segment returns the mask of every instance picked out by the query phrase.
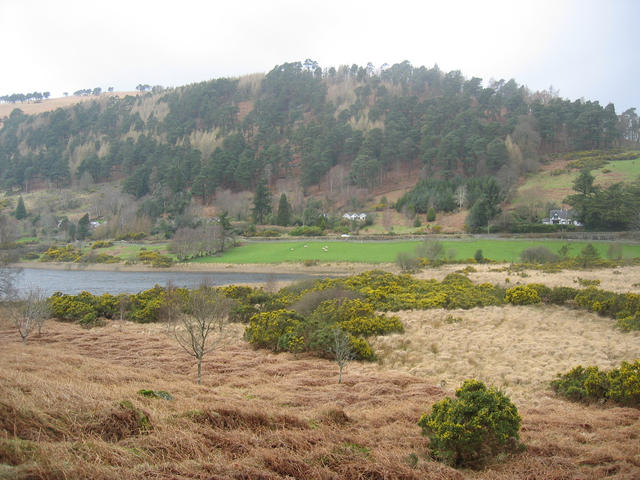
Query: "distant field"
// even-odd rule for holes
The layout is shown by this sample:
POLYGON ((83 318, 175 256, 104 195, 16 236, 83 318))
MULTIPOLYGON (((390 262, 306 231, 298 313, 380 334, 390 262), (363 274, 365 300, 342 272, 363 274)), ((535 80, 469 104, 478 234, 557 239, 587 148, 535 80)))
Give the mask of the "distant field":
MULTIPOLYGON (((119 242, 114 242, 114 245, 110 247, 95 249, 99 253, 104 253, 122 258, 124 260, 135 260, 138 254, 141 250, 156 251, 162 254, 168 254, 168 243, 150 244, 146 244, 119 242)), ((90 251, 90 247, 87 247, 84 251, 85 254, 90 251)))
MULTIPOLYGON (((552 175, 550 171, 542 171, 528 177, 524 183, 519 187, 513 204, 518 205, 542 201, 553 201, 561 203, 566 196, 575 193, 572 188, 573 183, 579 172, 577 169, 570 172, 557 175, 552 175)), ((632 181, 640 175, 640 158, 633 160, 626 160, 612 161, 600 169, 592 171, 596 184, 605 187, 618 182, 632 181)))
POLYGON ((21 110, 26 114, 37 114, 54 110, 58 108, 66 108, 81 102, 95 100, 107 97, 124 97, 128 95, 137 96, 141 92, 133 91, 127 92, 104 92, 99 96, 72 96, 52 98, 38 102, 12 103, 0 103, 0 119, 9 116, 12 111, 17 108, 21 110))
MULTIPOLYGON (((294 241, 290 242, 259 242, 246 244, 228 251, 221 256, 200 258, 193 261, 197 263, 230 263, 234 264, 300 262, 306 260, 315 260, 331 262, 389 263, 395 261, 399 252, 411 252, 422 242, 412 241, 385 242, 381 241, 372 242, 340 241, 294 241)), ((565 244, 569 244, 569 256, 575 256, 590 242, 570 242, 551 240, 547 241, 487 239, 485 240, 445 240, 441 241, 448 255, 456 259, 472 258, 477 250, 481 249, 485 258, 506 262, 519 261, 520 251, 533 246, 543 245, 556 253, 565 244)), ((640 257, 640 244, 623 244, 622 249, 624 258, 640 257)), ((605 259, 610 244, 605 242, 591 242, 605 259)))

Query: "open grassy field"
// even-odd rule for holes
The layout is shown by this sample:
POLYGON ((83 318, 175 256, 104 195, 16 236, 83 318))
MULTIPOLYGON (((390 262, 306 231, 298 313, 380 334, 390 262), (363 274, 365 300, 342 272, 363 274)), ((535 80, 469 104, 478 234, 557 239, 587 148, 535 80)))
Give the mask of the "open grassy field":
POLYGON ((91 330, 53 321, 47 323, 41 337, 33 336, 25 347, 0 313, 0 478, 23 479, 91 478, 96 479, 332 479, 592 479, 601 478, 634 479, 640 478, 640 409, 590 406, 562 401, 549 390, 547 382, 555 372, 585 361, 607 367, 638 354, 640 337, 614 331, 607 320, 562 309, 539 307, 484 308, 461 312, 401 312, 407 333, 378 340, 380 363, 351 363, 341 385, 337 384, 337 368, 332 361, 251 349, 241 338, 242 326, 235 327, 235 338, 205 358, 202 386, 195 385, 195 363, 164 332, 164 326, 113 322, 91 330), (522 419, 521 439, 528 448, 523 454, 505 457, 481 471, 456 470, 428 459, 428 440, 420 435, 417 419, 435 402, 452 392, 463 378, 475 377, 505 389, 517 406, 522 419), (141 397, 137 392, 142 388, 168 391, 175 400, 141 397), (446 322, 449 313, 461 319, 456 322, 446 322))
MULTIPOLYGON (((372 241, 368 242, 348 241, 319 241, 301 240, 297 241, 253 242, 231 249, 219 256, 196 259, 195 263, 224 263, 235 264, 300 262, 306 260, 318 260, 322 262, 360 262, 373 264, 394 262, 399 252, 411 252, 422 242, 418 241, 372 241)), ((553 240, 538 240, 474 239, 472 240, 439 240, 443 245, 449 257, 456 259, 465 259, 472 258, 478 249, 482 250, 484 257, 502 262, 512 262, 519 261, 520 252, 529 247, 543 245, 556 253, 564 244, 569 244, 569 256, 576 256, 589 242, 569 242, 553 240)), ((622 253, 625 258, 640 257, 640 244, 622 244, 622 253)), ((610 244, 605 242, 591 242, 605 259, 610 244)))
MULTIPOLYGON (((579 175, 579 170, 573 170, 556 175, 552 174, 552 170, 543 170, 527 177, 523 184, 519 186, 515 198, 511 204, 516 205, 536 203, 540 201, 562 203, 563 199, 574 193, 572 186, 575 179, 579 175)), ((595 179, 595 184, 604 187, 620 182, 631 182, 640 176, 640 158, 633 160, 627 160, 611 161, 601 168, 591 172, 595 179)))
POLYGON ((9 116, 12 111, 17 108, 21 110, 26 114, 32 115, 54 110, 58 108, 67 108, 81 102, 99 100, 108 97, 124 97, 128 95, 136 96, 141 93, 137 91, 130 91, 126 92, 104 92, 99 96, 71 96, 46 99, 39 102, 11 103, 0 103, 0 119, 9 116))
MULTIPOLYGON (((140 243, 118 242, 114 242, 114 246, 95 249, 98 253, 104 253, 122 258, 124 260, 135 260, 138 254, 143 250, 156 251, 162 254, 169 254, 167 243, 160 243, 148 244, 140 243)), ((91 250, 89 245, 83 252, 85 253, 91 250)))

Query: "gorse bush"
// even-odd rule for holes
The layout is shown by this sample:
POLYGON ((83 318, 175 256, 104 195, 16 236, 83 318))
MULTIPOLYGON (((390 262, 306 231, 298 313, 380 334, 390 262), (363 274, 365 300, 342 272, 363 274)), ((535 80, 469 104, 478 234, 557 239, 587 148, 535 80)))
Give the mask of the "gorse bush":
POLYGON ((137 256, 137 260, 145 264, 149 264, 154 267, 163 268, 171 266, 174 263, 172 258, 166 255, 162 255, 156 251, 145 250, 141 250, 137 256))
POLYGON ((575 296, 574 300, 577 306, 602 315, 617 319, 619 328, 625 331, 640 329, 640 294, 629 293, 623 294, 601 290, 593 287, 589 287, 579 291, 575 296))
MULTIPOLYGON (((374 356, 372 349, 366 340, 368 336, 385 334, 396 331, 403 332, 403 326, 397 317, 388 317, 376 314, 371 305, 360 299, 344 296, 322 301, 305 316, 301 315, 293 310, 282 309, 258 313, 251 318, 245 333, 246 340, 256 347, 267 348, 277 351, 287 351, 292 352, 311 351, 324 356, 330 356, 336 328, 349 334, 350 343, 357 359, 372 360, 374 356)), ((319 290, 306 293, 295 304, 301 312, 309 312, 309 306, 315 304, 315 300, 323 297, 319 290)))
POLYGON ((591 402, 606 401, 610 400, 623 405, 640 407, 640 359, 632 363, 622 362, 620 368, 607 371, 602 371, 596 366, 583 367, 579 366, 564 374, 558 374, 556 379, 551 382, 551 386, 556 393, 573 401, 591 402))
POLYGON ((53 246, 43 253, 40 260, 44 262, 48 261, 63 262, 75 262, 79 261, 82 256, 81 252, 73 247, 70 243, 67 245, 61 247, 53 246))
POLYGON ((510 303, 514 305, 529 305, 538 303, 542 302, 537 290, 529 286, 516 286, 507 290, 505 297, 505 302, 510 303))
POLYGON ((456 392, 456 399, 446 398, 433 405, 431 413, 423 415, 418 422, 423 434, 429 437, 429 447, 434 457, 450 465, 458 467, 464 466, 475 468, 481 467, 493 457, 502 452, 516 451, 521 448, 518 432, 520 427, 521 419, 515 406, 504 394, 492 388, 488 388, 481 382, 474 380, 466 380, 456 392))

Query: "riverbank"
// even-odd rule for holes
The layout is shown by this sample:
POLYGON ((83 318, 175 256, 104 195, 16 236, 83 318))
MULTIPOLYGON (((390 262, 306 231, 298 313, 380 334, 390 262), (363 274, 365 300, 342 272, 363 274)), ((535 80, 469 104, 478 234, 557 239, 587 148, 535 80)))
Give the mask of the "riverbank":
POLYGON ((302 263, 256 264, 191 263, 177 263, 165 268, 156 268, 149 265, 116 263, 106 264, 93 264, 62 262, 21 262, 10 265, 15 268, 22 268, 52 270, 86 271, 125 272, 155 272, 206 273, 256 273, 267 274, 271 273, 286 274, 297 274, 320 275, 326 274, 337 275, 351 275, 374 269, 397 272, 399 268, 394 264, 379 264, 334 262, 322 263, 307 266, 302 263))

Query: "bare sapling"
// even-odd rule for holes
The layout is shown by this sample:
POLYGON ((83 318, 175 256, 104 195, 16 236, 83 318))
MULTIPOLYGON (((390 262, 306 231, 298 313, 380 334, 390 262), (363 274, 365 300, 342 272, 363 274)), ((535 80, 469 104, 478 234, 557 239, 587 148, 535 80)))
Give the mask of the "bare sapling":
POLYGON ((196 290, 192 291, 184 301, 180 313, 174 317, 171 327, 171 332, 176 341, 188 354, 197 360, 197 383, 201 384, 202 361, 205 355, 213 350, 223 342, 227 334, 228 316, 233 302, 210 287, 202 286, 196 290))
POLYGON ((340 329, 334 329, 333 332, 334 341, 331 349, 339 369, 339 378, 338 383, 342 383, 342 377, 343 369, 356 357, 352 347, 349 335, 340 329))
POLYGON ((38 288, 32 288, 27 291, 26 296, 17 301, 13 312, 14 320, 14 324, 20 335, 23 344, 26 344, 28 336, 30 335, 34 328, 38 328, 38 336, 42 331, 42 327, 50 314, 50 309, 46 295, 38 288))

